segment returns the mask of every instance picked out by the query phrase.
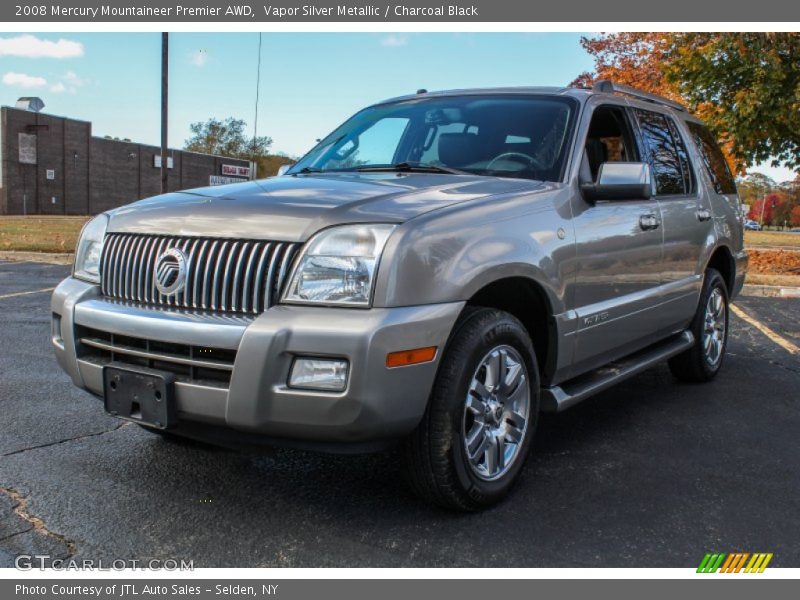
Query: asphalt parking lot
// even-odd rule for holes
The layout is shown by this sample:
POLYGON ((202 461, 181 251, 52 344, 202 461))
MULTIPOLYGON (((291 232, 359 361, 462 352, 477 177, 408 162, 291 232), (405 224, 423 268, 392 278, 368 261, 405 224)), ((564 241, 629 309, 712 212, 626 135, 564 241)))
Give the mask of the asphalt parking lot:
MULTIPOLYGON (((532 455, 512 496, 500 506, 481 514, 453 514, 427 506, 409 493, 400 478, 395 454, 332 456, 281 449, 267 455, 242 454, 194 444, 175 444, 106 416, 99 400, 75 388, 55 364, 49 338, 49 289, 69 272, 65 266, 0 261, 0 566, 10 566, 20 553, 96 559, 193 559, 195 567, 273 566, 562 567, 696 567, 706 551, 775 553, 771 566, 800 567, 800 354, 792 354, 740 318, 734 315, 727 359, 720 376, 710 385, 678 384, 664 364, 564 413, 542 419, 532 455)), ((737 307, 790 342, 800 346, 800 299, 741 297, 737 307)))

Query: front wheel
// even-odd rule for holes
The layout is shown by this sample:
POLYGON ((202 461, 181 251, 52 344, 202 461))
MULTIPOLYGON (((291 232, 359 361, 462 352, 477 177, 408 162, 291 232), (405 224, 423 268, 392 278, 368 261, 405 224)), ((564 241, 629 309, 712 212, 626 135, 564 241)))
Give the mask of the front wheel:
POLYGON ((443 507, 459 510, 476 510, 498 502, 511 488, 523 465, 531 444, 539 412, 539 376, 531 340, 523 325, 510 314, 495 309, 469 308, 456 325, 443 357, 426 414, 418 427, 405 444, 406 470, 410 484, 420 496, 443 507))
POLYGON ((691 348, 669 360, 670 370, 677 379, 690 382, 706 382, 714 378, 721 368, 727 345, 729 314, 728 290, 724 280, 720 273, 712 268, 707 270, 699 304, 690 329, 695 336, 695 343, 691 348))

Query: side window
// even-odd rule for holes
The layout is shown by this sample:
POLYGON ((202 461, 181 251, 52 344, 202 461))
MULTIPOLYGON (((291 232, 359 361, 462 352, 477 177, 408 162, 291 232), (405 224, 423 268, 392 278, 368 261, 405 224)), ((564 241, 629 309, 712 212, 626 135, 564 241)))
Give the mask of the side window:
POLYGON ((662 114, 640 109, 634 109, 645 145, 648 149, 656 183, 656 195, 670 195, 687 193, 678 146, 672 134, 668 119, 662 114))
POLYGON ((591 118, 584 149, 584 155, 581 168, 581 180, 585 182, 596 181, 600 167, 604 162, 635 161, 639 159, 637 150, 632 133, 629 120, 623 107, 612 105, 605 105, 596 108, 591 118))
POLYGON ((674 140, 676 144, 679 159, 685 188, 687 194, 693 194, 696 190, 696 184, 695 179, 687 149, 684 140, 673 119, 669 118, 667 120, 674 140))
POLYGON ((687 124, 706 169, 718 194, 736 194, 735 180, 731 174, 724 156, 713 135, 707 127, 697 123, 689 122, 687 124))

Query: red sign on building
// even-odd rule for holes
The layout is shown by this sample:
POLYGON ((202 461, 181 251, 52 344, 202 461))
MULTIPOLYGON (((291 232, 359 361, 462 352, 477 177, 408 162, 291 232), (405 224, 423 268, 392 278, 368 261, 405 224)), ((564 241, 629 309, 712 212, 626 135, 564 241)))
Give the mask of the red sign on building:
POLYGON ((223 176, 250 177, 250 167, 248 166, 229 165, 223 164, 221 167, 223 176))

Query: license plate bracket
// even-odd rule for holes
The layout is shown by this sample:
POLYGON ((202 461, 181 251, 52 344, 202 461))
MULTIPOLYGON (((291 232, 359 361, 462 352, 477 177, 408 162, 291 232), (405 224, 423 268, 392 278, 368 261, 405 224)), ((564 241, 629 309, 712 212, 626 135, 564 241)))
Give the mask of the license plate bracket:
POLYGON ((133 367, 116 363, 111 363, 103 368, 104 401, 106 411, 113 416, 158 429, 168 429, 176 424, 176 411, 174 395, 174 386, 175 378, 173 374, 144 367, 133 367))

